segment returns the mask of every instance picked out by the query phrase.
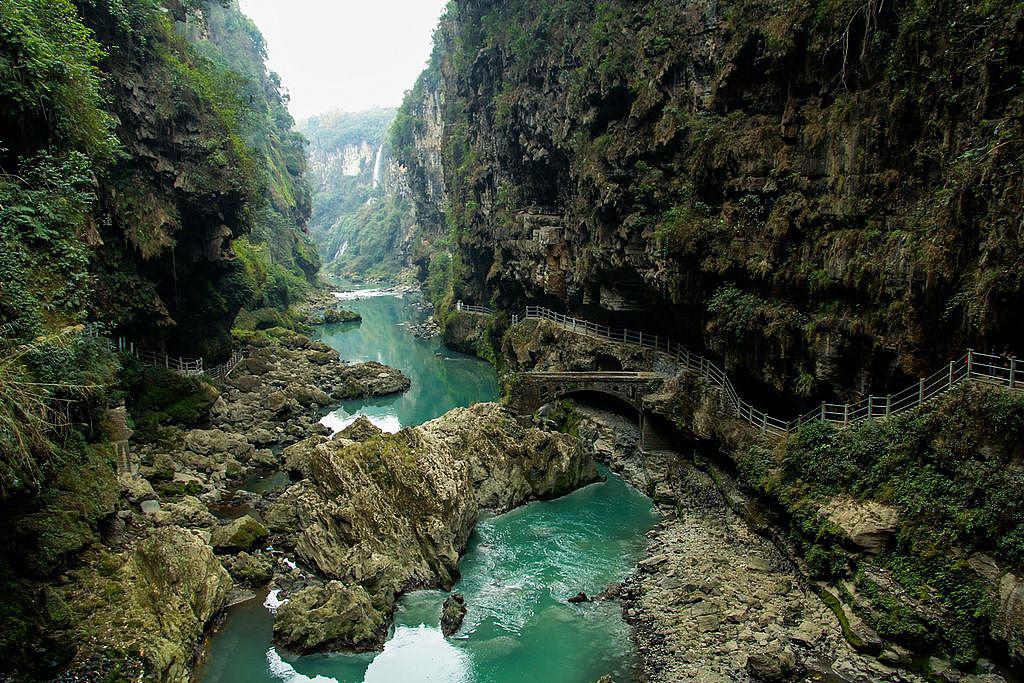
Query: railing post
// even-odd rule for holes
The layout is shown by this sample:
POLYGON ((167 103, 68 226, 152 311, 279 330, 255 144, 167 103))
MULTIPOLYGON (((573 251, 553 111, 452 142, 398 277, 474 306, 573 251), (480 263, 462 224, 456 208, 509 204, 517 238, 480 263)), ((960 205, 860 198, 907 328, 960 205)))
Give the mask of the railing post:
POLYGON ((921 378, 919 381, 918 405, 922 405, 924 401, 925 395, 925 379, 921 378))
POLYGON ((1014 355, 1010 359, 1010 369, 1009 388, 1014 390, 1015 386, 1016 360, 1014 355))
POLYGON ((844 405, 844 415, 843 422, 844 426, 847 426, 849 422, 849 402, 844 405))
POLYGON ((973 354, 973 350, 968 348, 967 354, 967 358, 966 362, 967 368, 967 379, 970 380, 972 376, 973 354))
POLYGON ((869 418, 873 417, 873 396, 869 395, 868 400, 868 416, 869 418))
POLYGON ((948 386, 952 388, 954 381, 955 361, 950 361, 949 368, 948 386))
POLYGON ((890 414, 891 410, 891 395, 887 395, 886 398, 885 415, 887 418, 890 414))
POLYGON ((820 419, 824 422, 826 418, 825 419, 826 413, 826 403, 823 401, 821 404, 821 415, 820 419))
POLYGON ((643 338, 642 331, 643 330, 639 331, 639 344, 642 348, 643 344, 643 338))
POLYGON ((463 301, 459 300, 456 305, 456 309, 461 312, 462 308, 462 302, 463 301))

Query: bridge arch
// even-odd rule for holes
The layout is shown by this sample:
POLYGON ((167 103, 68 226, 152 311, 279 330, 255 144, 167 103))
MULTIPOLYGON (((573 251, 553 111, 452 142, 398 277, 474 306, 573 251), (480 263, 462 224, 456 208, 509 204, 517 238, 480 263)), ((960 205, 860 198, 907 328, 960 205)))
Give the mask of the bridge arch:
POLYGON ((543 400, 543 404, 558 400, 578 398, 585 398, 589 395, 610 398, 616 400, 620 405, 629 407, 641 414, 644 412, 641 398, 630 396, 603 388, 568 388, 554 392, 547 400, 543 400))
POLYGON ((607 397, 636 411, 641 435, 641 448, 647 443, 648 429, 648 416, 644 406, 644 398, 660 387, 665 377, 649 372, 607 372, 601 371, 579 372, 534 372, 516 374, 509 393, 509 407, 521 414, 532 414, 545 404, 562 399, 587 395, 607 397))

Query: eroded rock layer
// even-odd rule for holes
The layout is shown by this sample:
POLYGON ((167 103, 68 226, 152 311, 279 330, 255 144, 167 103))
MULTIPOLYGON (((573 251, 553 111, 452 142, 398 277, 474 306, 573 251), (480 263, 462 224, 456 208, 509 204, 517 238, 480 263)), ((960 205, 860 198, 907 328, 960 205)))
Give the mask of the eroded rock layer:
POLYGON ((296 593, 302 608, 291 607, 280 611, 274 636, 285 646, 304 651, 342 647, 365 649, 381 646, 397 595, 406 591, 425 587, 450 588, 458 577, 457 563, 482 508, 501 513, 528 501, 559 496, 597 478, 593 462, 574 437, 522 426, 509 411, 496 404, 479 404, 470 408, 454 410, 425 424, 393 434, 344 433, 332 440, 320 440, 302 451, 308 478, 289 488, 267 512, 267 522, 286 544, 293 544, 297 558, 321 575, 338 581, 347 599, 343 600, 317 586, 296 593))

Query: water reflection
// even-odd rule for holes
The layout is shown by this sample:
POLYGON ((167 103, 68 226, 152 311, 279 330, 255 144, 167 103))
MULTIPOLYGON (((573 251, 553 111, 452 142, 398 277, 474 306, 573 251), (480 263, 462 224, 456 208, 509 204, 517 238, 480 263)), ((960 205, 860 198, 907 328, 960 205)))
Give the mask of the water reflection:
POLYGON ((423 340, 413 337, 404 327, 407 323, 421 320, 425 315, 413 307, 418 295, 397 295, 389 290, 364 290, 360 298, 351 300, 349 307, 363 315, 363 324, 356 326, 344 323, 324 326, 319 329, 319 338, 338 351, 345 361, 376 361, 401 369, 411 380, 411 388, 400 395, 344 402, 339 408, 322 419, 322 423, 335 431, 342 429, 360 415, 365 415, 383 431, 393 432, 405 426, 417 425, 439 416, 453 408, 496 399, 498 394, 496 373, 488 364, 476 358, 457 353, 443 347, 439 340, 423 340))

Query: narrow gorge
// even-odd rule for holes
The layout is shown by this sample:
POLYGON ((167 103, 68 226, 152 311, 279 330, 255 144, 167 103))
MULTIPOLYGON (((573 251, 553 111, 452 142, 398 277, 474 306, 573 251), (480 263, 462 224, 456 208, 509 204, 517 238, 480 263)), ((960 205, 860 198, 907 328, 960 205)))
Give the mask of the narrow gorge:
POLYGON ((0 0, 0 676, 0 681, 604 683, 699 681, 1016 683, 1024 675, 1024 365, 1017 360, 1024 281, 1024 8, 1017 0, 954 3, 943 0, 684 0, 385 0, 372 4, 259 0, 0 0))

